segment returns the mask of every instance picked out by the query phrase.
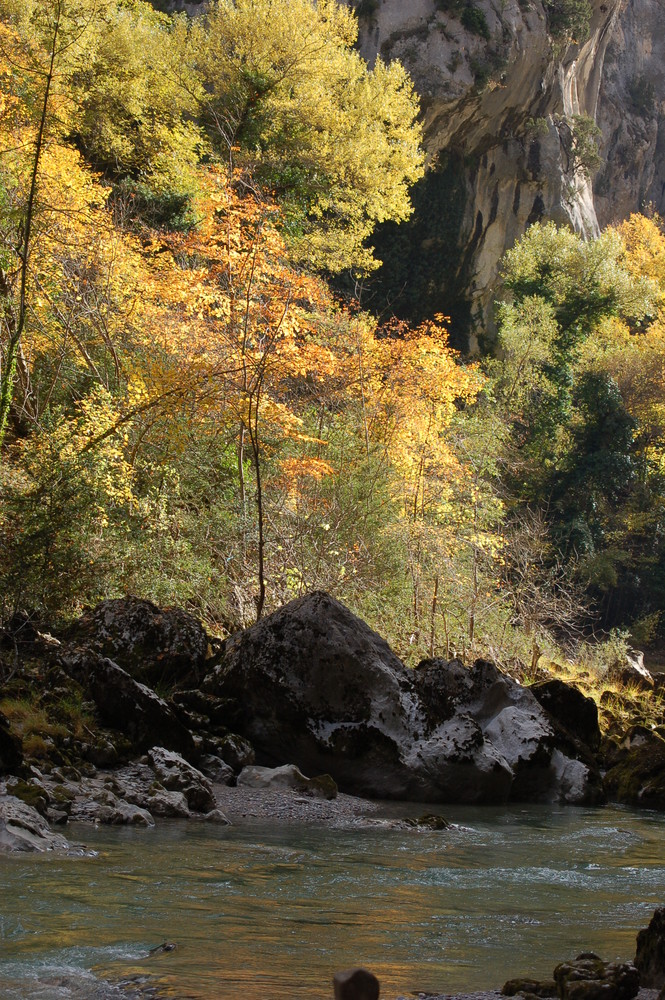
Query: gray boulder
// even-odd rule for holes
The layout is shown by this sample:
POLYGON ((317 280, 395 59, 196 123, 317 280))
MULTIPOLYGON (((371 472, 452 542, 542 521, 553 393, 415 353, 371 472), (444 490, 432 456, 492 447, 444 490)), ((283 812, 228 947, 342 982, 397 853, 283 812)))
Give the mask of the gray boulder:
POLYGON ((198 762, 202 773, 214 783, 226 785, 230 785, 234 783, 235 779, 235 772, 227 763, 218 756, 213 754, 205 754, 198 762))
POLYGON ((159 780, 155 771, 146 763, 136 762, 116 771, 106 778, 105 785, 111 789, 118 798, 144 809, 153 816, 183 818, 188 818, 190 814, 188 803, 182 791, 166 789, 159 780))
POLYGON ((153 747, 148 752, 147 756, 155 773, 164 787, 169 790, 174 790, 182 793, 187 801, 189 808, 199 812, 206 813, 217 808, 211 782, 205 775, 190 764, 179 755, 162 747, 153 747))
POLYGON ((631 963, 610 962, 606 963, 593 953, 586 953, 579 956, 573 961, 561 963, 554 970, 553 974, 560 1000, 630 1000, 637 995, 640 985, 640 975, 636 967, 631 963))
POLYGON ((593 799, 600 784, 587 765, 561 749, 553 724, 532 694, 483 660, 469 670, 457 661, 426 661, 414 671, 407 669, 382 638, 331 596, 317 591, 291 603, 225 642, 218 664, 203 682, 206 690, 218 697, 235 699, 244 709, 239 731, 254 744, 259 764, 274 766, 291 760, 306 774, 329 773, 343 790, 376 797, 445 802, 502 802, 509 798, 583 802, 593 799))
POLYGON ((295 765, 289 764, 276 768, 271 768, 256 766, 248 766, 241 771, 237 780, 237 785, 259 789, 287 789, 296 791, 302 794, 317 798, 334 799, 337 795, 337 787, 330 775, 322 775, 311 778, 306 777, 295 765))
POLYGON ((432 718, 450 716, 443 729, 464 723, 468 741, 492 748, 509 767, 512 778, 509 795, 512 800, 538 801, 559 801, 573 803, 601 801, 603 797, 601 779, 587 748, 580 747, 543 708, 530 690, 503 673, 490 661, 478 660, 469 670, 457 661, 425 660, 414 671, 415 684, 432 718))
POLYGON ((120 599, 103 601, 93 610, 79 619, 69 630, 68 639, 114 661, 136 679, 149 685, 181 683, 201 680, 209 647, 208 637, 200 622, 182 609, 176 608, 161 609, 149 601, 130 596, 120 599))
POLYGON ((150 812, 142 807, 118 797, 108 790, 96 792, 88 796, 78 798, 73 802, 69 816, 71 821, 97 823, 111 825, 127 825, 147 827, 153 827, 155 822, 150 812))
POLYGON ((12 795, 0 795, 0 852, 12 853, 17 852, 43 852, 57 850, 67 850, 70 846, 66 839, 60 835, 53 833, 45 819, 34 808, 12 795))
POLYGON ((119 730, 129 737, 135 750, 143 750, 157 743, 189 756, 196 756, 196 745, 190 732, 176 717, 165 701, 145 685, 135 680, 114 661, 86 649, 68 649, 59 655, 59 665, 86 689, 94 702, 100 717, 108 726, 119 730))
POLYGON ((657 908, 648 927, 638 932, 636 955, 634 963, 640 973, 642 988, 661 989, 665 986, 665 908, 657 908))

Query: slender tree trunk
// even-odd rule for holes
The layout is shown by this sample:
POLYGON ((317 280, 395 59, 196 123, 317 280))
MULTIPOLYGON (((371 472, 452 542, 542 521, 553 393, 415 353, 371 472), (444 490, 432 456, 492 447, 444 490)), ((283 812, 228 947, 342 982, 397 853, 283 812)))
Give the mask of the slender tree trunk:
POLYGON ((246 556, 247 541, 246 536, 247 517, 246 496, 246 488, 244 464, 245 450, 245 437, 246 429, 242 422, 238 434, 237 458, 240 494, 241 518, 241 537, 243 560, 246 556))
POLYGON ((9 337, 5 357, 4 369, 0 374, 0 447, 4 439, 10 410, 13 400, 21 340, 25 326, 27 306, 27 287, 33 223, 40 165, 44 147, 46 127, 51 88, 54 77, 62 10, 59 3, 56 8, 56 18, 54 24, 48 71, 46 75, 43 99, 35 145, 35 151, 30 178, 30 187, 23 225, 23 230, 18 252, 19 260, 19 281, 18 312, 6 308, 5 313, 8 324, 9 337))
POLYGON ((434 657, 435 639, 436 632, 435 619, 438 597, 439 577, 437 573, 435 577, 434 589, 432 601, 431 614, 431 622, 430 645, 429 651, 430 657, 434 657))
POLYGON ((449 659, 451 650, 450 645, 450 640, 447 617, 445 607, 444 607, 441 612, 444 628, 445 645, 446 653, 446 658, 449 659))
POLYGON ((265 527, 260 451, 259 428, 259 418, 260 384, 254 398, 254 413, 252 417, 252 407, 250 398, 249 432, 255 476, 257 517, 258 525, 258 564, 257 569, 259 593, 256 599, 256 613, 257 621, 261 619, 265 603, 266 592, 265 577, 265 527))

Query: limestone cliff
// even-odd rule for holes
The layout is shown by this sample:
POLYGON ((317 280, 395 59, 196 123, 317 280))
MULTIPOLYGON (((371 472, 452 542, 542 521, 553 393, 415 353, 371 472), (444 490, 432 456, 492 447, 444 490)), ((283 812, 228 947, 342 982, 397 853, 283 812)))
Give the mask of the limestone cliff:
MULTIPOLYGON (((485 0, 462 4, 441 0, 383 0, 356 4, 361 17, 363 54, 368 58, 401 58, 412 74, 422 98, 427 147, 433 171, 456 172, 450 209, 458 214, 454 248, 445 227, 438 236, 434 219, 411 223, 424 237, 420 247, 411 242, 410 253, 428 262, 416 279, 424 313, 435 307, 446 311, 446 295, 458 303, 457 322, 467 321, 473 348, 475 336, 490 328, 498 261, 505 250, 537 219, 554 219, 590 236, 609 221, 623 217, 650 202, 662 209, 665 177, 665 126, 658 123, 665 95, 662 8, 655 0, 633 0, 623 9, 620 0, 594 0, 588 37, 580 44, 552 36, 552 14, 537 0, 485 0), (602 164, 592 185, 589 174, 593 121, 599 121, 602 164), (466 298, 469 306, 466 316, 459 308, 466 298), (437 255, 444 263, 437 272, 437 255)), ((389 237, 386 243, 388 268, 394 268, 389 237)), ((419 213, 427 212, 427 197, 418 202, 419 213)), ((413 295, 409 306, 420 311, 413 295)), ((410 296, 402 283, 402 296, 410 296)))
POLYGON ((633 211, 652 208, 665 215, 665 13, 660 0, 629 0, 619 17, 606 52, 597 119, 603 131, 601 150, 605 163, 595 179, 594 187, 597 215, 601 225, 623 218, 633 211))

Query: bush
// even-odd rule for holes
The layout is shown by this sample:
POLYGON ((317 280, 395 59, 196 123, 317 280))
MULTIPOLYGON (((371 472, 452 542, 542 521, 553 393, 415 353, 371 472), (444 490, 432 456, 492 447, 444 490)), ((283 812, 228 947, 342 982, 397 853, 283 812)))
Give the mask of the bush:
POLYGON ((461 15, 461 23, 467 30, 488 40, 490 39, 490 30, 484 12, 474 4, 470 3, 465 6, 461 15))
POLYGON ((643 75, 632 78, 629 84, 628 89, 629 96, 635 109, 642 117, 646 117, 653 112, 655 105, 655 94, 654 85, 643 75))
POLYGON ((143 225, 151 228, 182 232, 191 229, 196 223, 196 216, 193 208, 191 193, 171 190, 157 191, 146 183, 126 178, 114 185, 111 197, 111 205, 116 223, 124 228, 134 228, 143 225))
POLYGON ((589 33, 592 10, 589 0, 545 0, 549 32, 554 38, 574 40, 579 43, 585 40, 589 33))

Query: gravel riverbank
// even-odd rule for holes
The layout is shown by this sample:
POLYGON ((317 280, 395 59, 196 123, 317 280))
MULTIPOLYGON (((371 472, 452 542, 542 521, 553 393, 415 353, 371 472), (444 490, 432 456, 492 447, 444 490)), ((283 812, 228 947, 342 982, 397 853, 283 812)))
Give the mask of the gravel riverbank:
POLYGON ((233 787, 215 784, 214 791, 217 807, 233 825, 269 820, 287 824, 298 824, 324 826, 333 829, 341 829, 385 825, 393 822, 380 817, 382 807, 381 803, 341 793, 331 800, 306 796, 290 790, 257 789, 241 786, 233 787))

